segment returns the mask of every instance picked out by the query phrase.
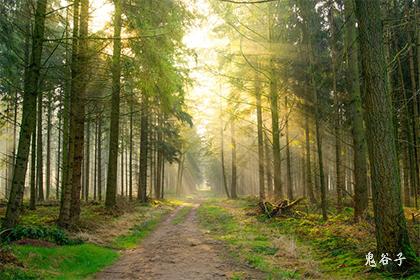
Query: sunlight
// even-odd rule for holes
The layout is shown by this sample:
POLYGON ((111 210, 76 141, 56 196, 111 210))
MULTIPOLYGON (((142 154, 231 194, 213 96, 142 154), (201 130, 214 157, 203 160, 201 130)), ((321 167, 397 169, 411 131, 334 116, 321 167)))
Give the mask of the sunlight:
POLYGON ((221 93, 220 82, 217 77, 206 69, 208 67, 216 66, 218 56, 217 49, 224 48, 229 45, 230 41, 227 37, 221 37, 217 34, 213 33, 214 28, 224 22, 218 15, 211 12, 211 8, 207 0, 198 0, 194 1, 186 1, 187 6, 191 12, 200 14, 202 18, 197 19, 187 32, 183 39, 183 43, 189 48, 194 50, 198 56, 194 58, 187 58, 189 69, 191 70, 190 75, 194 82, 193 86, 187 90, 188 94, 189 106, 192 108, 198 135, 204 137, 208 132, 207 127, 211 124, 210 120, 217 114, 219 101, 221 93))
POLYGON ((114 10, 114 6, 111 2, 104 0, 92 0, 91 2, 90 0, 91 8, 91 15, 90 28, 92 32, 97 32, 105 29, 106 25, 110 22, 112 21, 112 17, 114 10))

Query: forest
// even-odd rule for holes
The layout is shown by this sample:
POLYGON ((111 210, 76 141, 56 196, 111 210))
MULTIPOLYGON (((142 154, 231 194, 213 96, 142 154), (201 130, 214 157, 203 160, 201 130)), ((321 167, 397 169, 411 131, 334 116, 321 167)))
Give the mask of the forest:
POLYGON ((0 0, 0 279, 154 279, 158 280, 253 279, 420 279, 420 0, 0 0))

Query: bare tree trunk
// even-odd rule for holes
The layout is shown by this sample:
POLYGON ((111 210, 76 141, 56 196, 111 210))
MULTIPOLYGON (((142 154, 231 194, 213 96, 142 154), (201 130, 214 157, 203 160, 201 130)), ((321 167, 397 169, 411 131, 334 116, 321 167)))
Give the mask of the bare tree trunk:
POLYGON ((121 193, 122 198, 124 195, 124 149, 125 149, 123 136, 124 130, 122 126, 120 131, 121 133, 121 147, 120 164, 120 175, 121 187, 120 185, 121 193))
POLYGON ((222 122, 221 131, 221 158, 222 176, 224 189, 227 197, 230 198, 230 195, 228 189, 227 183, 227 179, 225 167, 224 150, 224 137, 223 128, 223 124, 222 122))
MULTIPOLYGON (((286 158, 287 178, 287 192, 288 198, 291 202, 294 198, 293 191, 293 183, 291 171, 291 161, 289 137, 289 123, 290 111, 289 113, 288 111, 285 122, 286 146, 286 158)), ((286 95, 285 97, 285 109, 289 111, 288 104, 288 99, 286 95)))
POLYGON ((98 197, 99 201, 102 201, 102 120, 100 115, 98 122, 98 129, 97 150, 98 148, 97 155, 97 189, 98 197))
POLYGON ((368 205, 367 161, 367 148, 365 138, 365 131, 363 121, 362 109, 361 92, 359 77, 359 63, 357 38, 357 34, 354 11, 355 11, 353 0, 346 0, 344 4, 345 6, 346 29, 345 40, 347 67, 346 71, 348 91, 352 98, 351 107, 351 118, 353 145, 353 155, 355 184, 354 199, 354 217, 357 222, 364 214, 368 205))
POLYGON ((85 139, 86 143, 85 152, 85 158, 84 162, 85 164, 84 183, 84 191, 85 191, 84 195, 85 201, 88 201, 89 199, 90 178, 90 120, 87 120, 86 129, 86 134, 85 139))
POLYGON ((55 190, 55 195, 57 202, 59 199, 59 194, 60 178, 60 174, 61 174, 60 170, 61 166, 62 140, 62 132, 63 126, 62 113, 62 109, 60 109, 59 115, 58 132, 57 155, 56 153, 56 171, 55 190))
POLYGON ((119 137, 119 123, 120 107, 121 67, 120 63, 121 55, 121 32, 122 22, 121 18, 122 10, 122 0, 114 0, 115 11, 114 16, 114 33, 112 67, 112 89, 111 112, 110 138, 109 147, 109 153, 108 170, 106 192, 106 199, 105 204, 107 208, 112 208, 116 206, 117 182, 118 141, 119 137))
POLYGON ((403 263, 402 267, 398 267, 393 263, 385 268, 392 270, 404 268, 417 263, 415 254, 410 244, 401 199, 400 182, 394 135, 391 100, 387 85, 387 71, 384 53, 382 25, 380 13, 380 0, 365 1, 356 0, 356 13, 359 23, 361 52, 364 78, 366 86, 366 93, 364 97, 365 111, 365 117, 367 128, 367 139, 372 176, 372 188, 376 230, 377 252, 386 252, 393 256, 401 252, 408 260, 403 263))
POLYGON ((132 193, 133 187, 133 113, 134 115, 133 108, 133 100, 131 100, 130 105, 130 125, 129 146, 130 144, 129 151, 129 200, 132 200, 133 197, 132 193))
POLYGON ((30 198, 29 209, 34 210, 36 209, 36 130, 34 130, 32 134, 31 149, 31 162, 30 183, 30 198))
POLYGON ((73 0, 73 34, 72 45, 71 68, 71 85, 69 86, 70 90, 68 94, 65 98, 64 108, 65 108, 64 116, 68 118, 68 125, 65 119, 65 125, 69 126, 64 130, 63 151, 63 171, 61 203, 58 221, 58 225, 62 227, 68 227, 70 224, 70 210, 72 191, 73 168, 74 140, 74 127, 73 118, 74 112, 72 111, 74 106, 73 102, 76 80, 79 69, 78 63, 79 39, 79 22, 80 0, 73 0))
POLYGON ((52 100, 52 93, 50 90, 48 93, 47 115, 47 145, 46 150, 47 148, 46 161, 46 198, 48 201, 50 196, 51 182, 51 135, 52 125, 51 121, 52 115, 52 107, 51 105, 53 101, 52 100))
POLYGON ((265 153, 265 163, 266 161, 265 168, 267 180, 267 193, 268 197, 272 198, 274 193, 273 190, 273 181, 272 170, 273 166, 272 161, 272 148, 269 142, 268 136, 267 133, 264 133, 265 153))
POLYGON ((80 31, 78 60, 78 69, 76 78, 72 92, 73 100, 72 115, 71 115, 73 127, 71 132, 74 137, 73 145, 74 145, 73 153, 72 172, 72 187, 71 194, 70 217, 70 224, 74 225, 79 222, 80 214, 80 198, 82 183, 82 178, 84 143, 85 104, 86 100, 85 96, 87 83, 88 53, 88 32, 89 10, 89 0, 81 0, 80 17, 80 31))
POLYGON ((139 173, 138 196, 138 200, 143 203, 147 202, 147 168, 148 150, 149 146, 148 141, 148 126, 149 128, 148 119, 148 98, 145 94, 142 101, 141 116, 140 146, 140 152, 139 173))
POLYGON ((257 113, 257 123, 258 145, 258 161, 259 183, 259 199, 261 200, 265 199, 265 193, 264 170, 264 155, 263 130, 262 119, 261 96, 261 90, 260 83, 258 79, 258 75, 256 75, 255 88, 256 101, 257 113))
POLYGON ((38 93, 38 88, 41 66, 41 61, 44 37, 45 17, 46 12, 47 0, 38 0, 35 15, 34 29, 33 33, 31 57, 29 67, 24 78, 24 92, 22 114, 21 127, 19 141, 10 194, 5 217, 3 223, 3 228, 10 228, 16 225, 21 212, 22 203, 24 192, 25 179, 29 154, 31 137, 36 125, 34 121, 36 118, 36 100, 38 93))
POLYGON ((38 97, 38 109, 37 114, 38 112, 37 121, 37 187, 38 193, 37 200, 40 201, 44 201, 44 197, 43 170, 43 155, 42 134, 42 101, 42 95, 41 93, 38 97))
POLYGON ((235 150, 237 149, 236 145, 235 124, 233 118, 231 121, 231 154, 231 166, 232 172, 231 177, 232 175, 231 182, 231 189, 230 194, 232 199, 236 199, 238 198, 237 193, 237 165, 236 160, 237 162, 236 155, 237 151, 235 150))
POLYGON ((181 194, 182 182, 182 175, 184 167, 185 154, 181 154, 180 157, 178 164, 177 176, 176 189, 176 195, 178 198, 181 194))
POLYGON ((306 161, 305 159, 306 168, 306 172, 305 184, 306 188, 311 204, 315 204, 317 202, 316 201, 313 189, 312 178, 311 157, 310 144, 310 140, 309 123, 307 114, 305 114, 305 153, 306 161))
POLYGON ((98 163, 97 165, 98 153, 98 121, 96 118, 95 123, 95 127, 94 148, 95 146, 94 155, 94 159, 93 166, 94 164, 93 170, 94 168, 93 181, 93 200, 96 201, 97 197, 97 169, 98 163))
POLYGON ((337 90, 337 48, 337 37, 335 24, 334 11, 334 5, 333 1, 329 1, 329 21, 331 33, 331 39, 330 41, 332 57, 332 89, 334 97, 335 122, 334 126, 335 142, 335 156, 336 178, 337 209, 338 212, 341 212, 343 205, 342 198, 344 186, 343 177, 342 165, 341 130, 341 112, 340 108, 341 104, 339 94, 337 90))

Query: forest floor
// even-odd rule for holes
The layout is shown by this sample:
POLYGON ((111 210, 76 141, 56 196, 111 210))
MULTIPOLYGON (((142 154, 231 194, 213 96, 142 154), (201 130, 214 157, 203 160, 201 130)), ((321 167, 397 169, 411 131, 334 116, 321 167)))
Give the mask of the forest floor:
MULTIPOLYGON (((70 232, 63 232, 55 227, 58 210, 56 205, 39 206, 36 211, 25 210, 19 227, 14 232, 16 240, 0 247, 0 279, 141 279, 178 280, 229 279, 233 280, 252 279, 400 279, 400 276, 387 275, 378 270, 366 268, 364 256, 375 248, 373 221, 356 224, 352 223, 352 208, 344 208, 341 214, 331 213, 329 221, 325 222, 304 203, 297 205, 296 214, 270 219, 259 213, 256 199, 229 200, 221 198, 212 198, 202 193, 183 201, 171 200, 143 205, 133 202, 120 201, 120 211, 113 213, 106 212, 102 205, 95 203, 87 203, 82 207, 81 224, 70 232)), ((412 242, 418 251, 418 224, 409 222, 412 242)), ((408 276, 408 279, 420 279, 420 274, 408 276)), ((0 216, 4 209, 0 208, 0 216)))
POLYGON ((228 258, 226 254, 226 249, 222 242, 215 240, 207 235, 199 228, 197 218, 197 203, 190 206, 184 206, 179 208, 168 217, 149 237, 144 240, 138 248, 126 252, 120 260, 97 275, 95 279, 104 279, 108 280, 119 279, 171 280, 180 279, 208 280, 239 279, 265 279, 264 273, 228 258))

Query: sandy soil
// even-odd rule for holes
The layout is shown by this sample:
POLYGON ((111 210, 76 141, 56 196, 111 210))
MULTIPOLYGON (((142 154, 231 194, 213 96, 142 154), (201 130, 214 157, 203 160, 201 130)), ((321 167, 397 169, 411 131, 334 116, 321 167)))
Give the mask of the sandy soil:
POLYGON ((96 275, 95 279, 126 279, 169 280, 210 280, 229 279, 234 275, 241 275, 241 279, 264 279, 265 277, 261 272, 254 270, 247 266, 236 262, 228 257, 226 248, 218 241, 212 239, 200 229, 199 229, 196 216, 196 210, 198 205, 195 205, 183 222, 176 224, 172 222, 180 208, 172 214, 147 238, 143 241, 139 247, 133 250, 126 251, 119 261, 96 275))

